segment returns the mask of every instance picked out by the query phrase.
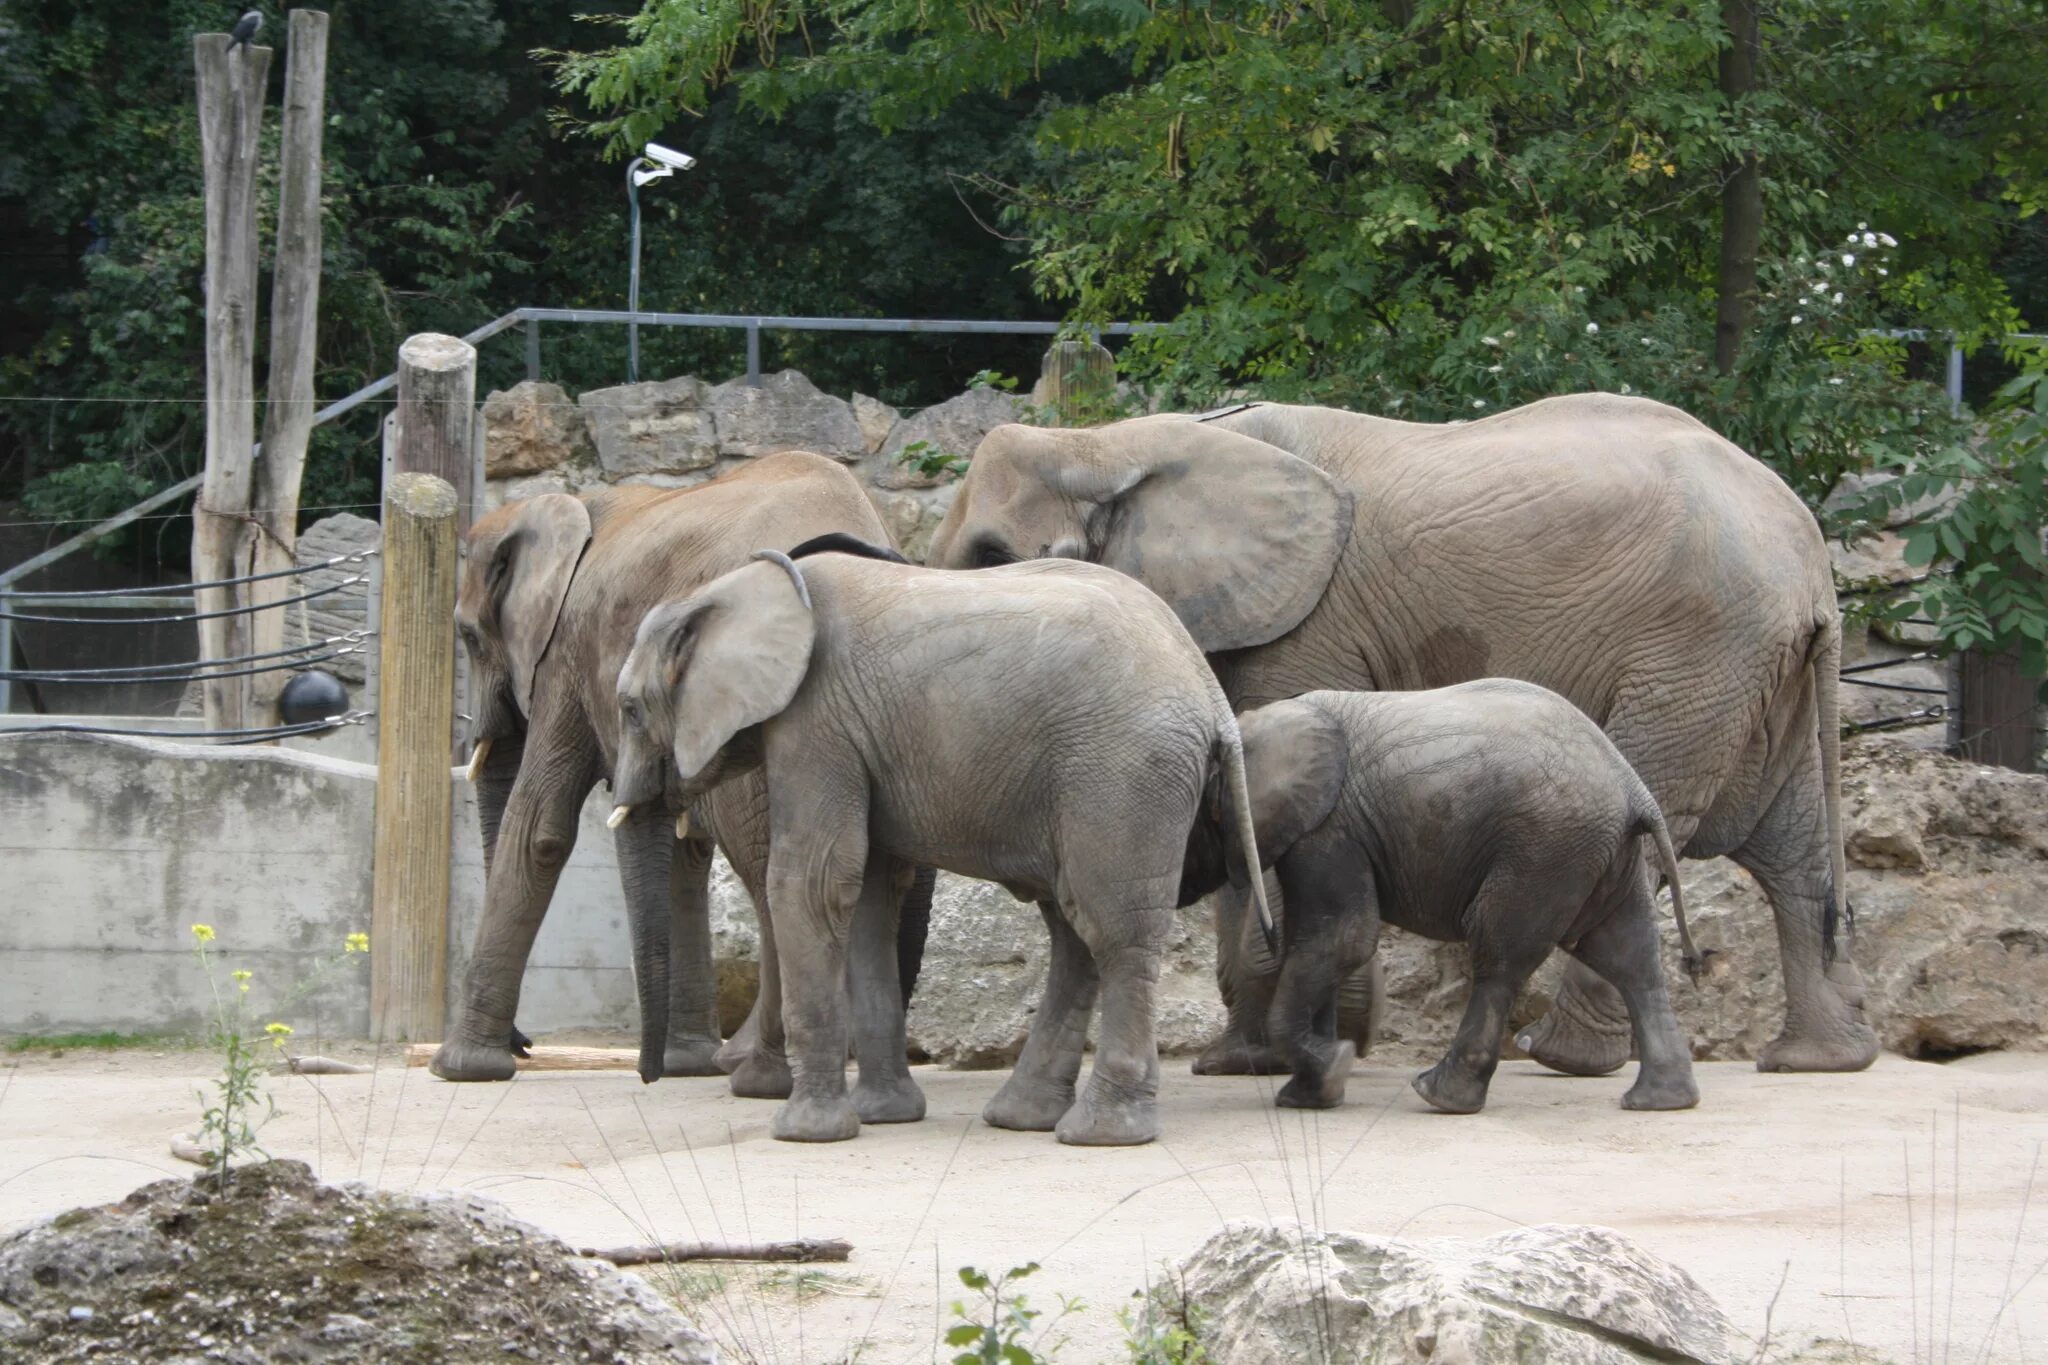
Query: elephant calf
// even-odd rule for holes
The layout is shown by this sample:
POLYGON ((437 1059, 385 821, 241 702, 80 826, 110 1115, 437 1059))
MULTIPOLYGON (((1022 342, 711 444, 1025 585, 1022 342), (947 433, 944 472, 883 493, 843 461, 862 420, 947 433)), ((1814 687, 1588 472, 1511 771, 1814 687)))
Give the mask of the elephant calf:
MULTIPOLYGON (((1599 728, 1561 696, 1532 684, 1493 678, 1419 693, 1316 692, 1246 713, 1240 723, 1258 846, 1278 877, 1284 909, 1284 955, 1268 1028, 1289 1055, 1294 1076, 1276 1098, 1285 1107, 1322 1108, 1339 1104, 1357 1041, 1336 1039, 1335 988, 1374 956, 1381 919, 1426 937, 1468 943, 1473 983, 1464 1016, 1447 1055, 1412 1081, 1420 1096, 1438 1109, 1466 1114, 1482 1108, 1512 1001, 1553 947, 1561 947, 1617 987, 1628 1004, 1641 1070, 1621 1103, 1630 1109, 1683 1109, 1698 1103, 1691 1061, 1666 993, 1641 835, 1650 835, 1671 888, 1687 971, 1700 965, 1687 929, 1673 851, 1662 815, 1642 782, 1599 728)), ((1181 898, 1185 906, 1230 880, 1238 887, 1260 883, 1228 859, 1217 818, 1207 812, 1191 832, 1181 898)))
POLYGON ((769 820, 768 913, 776 932, 793 1090, 771 1127, 782 1140, 827 1141, 855 1137, 861 1123, 920 1119, 924 1099, 908 1073, 892 936, 900 882, 914 863, 996 882, 1038 904, 1053 939, 1046 992, 1017 1068, 983 1113, 993 1126, 1054 1131, 1062 1142, 1108 1146, 1146 1142, 1156 1137, 1155 991, 1190 828, 1211 779, 1219 779, 1234 815, 1226 842, 1249 864, 1257 861, 1237 723, 1200 650, 1167 605, 1132 578, 1098 566, 1054 560, 959 574, 831 552, 796 562, 769 550, 752 563, 647 613, 617 681, 621 741, 614 790, 620 805, 683 809, 704 790, 758 767, 766 774, 769 820), (1086 1090, 1075 1090, 1099 978, 1102 1000, 1100 1045, 1086 1090), (847 1093, 848 967, 859 1087, 847 1093))

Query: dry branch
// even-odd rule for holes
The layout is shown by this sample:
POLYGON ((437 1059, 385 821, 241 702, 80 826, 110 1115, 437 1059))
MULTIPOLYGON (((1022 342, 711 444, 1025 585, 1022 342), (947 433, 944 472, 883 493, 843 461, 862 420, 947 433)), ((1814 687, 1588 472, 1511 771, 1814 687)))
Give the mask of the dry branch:
MULTIPOLYGON (((638 1052, 633 1048, 560 1047, 535 1047, 530 1057, 518 1060, 516 1066, 519 1071, 573 1071, 636 1070, 638 1063, 638 1052)), ((435 1044, 420 1043, 407 1046, 405 1057, 406 1066, 416 1067, 427 1066, 437 1049, 435 1044)))
POLYGON ((851 1244, 845 1240, 804 1238, 778 1242, 734 1244, 726 1243, 687 1243, 645 1244, 610 1249, 580 1248, 578 1254, 588 1258, 605 1260, 619 1266, 696 1261, 766 1262, 844 1262, 850 1258, 851 1244))

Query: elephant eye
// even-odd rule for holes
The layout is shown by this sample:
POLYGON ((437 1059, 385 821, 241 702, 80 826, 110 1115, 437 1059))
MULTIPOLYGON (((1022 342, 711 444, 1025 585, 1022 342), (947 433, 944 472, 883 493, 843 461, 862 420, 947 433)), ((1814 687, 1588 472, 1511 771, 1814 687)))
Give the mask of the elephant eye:
POLYGON ((973 565, 978 568, 996 567, 1017 562, 1018 557, 999 541, 993 538, 984 538, 977 543, 973 553, 973 565))

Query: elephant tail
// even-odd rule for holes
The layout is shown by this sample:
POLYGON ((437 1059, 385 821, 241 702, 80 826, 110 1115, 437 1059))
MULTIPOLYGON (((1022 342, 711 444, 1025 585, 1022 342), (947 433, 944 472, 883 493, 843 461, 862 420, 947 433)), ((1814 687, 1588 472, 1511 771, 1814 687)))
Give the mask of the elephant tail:
POLYGON ((1226 708, 1219 741, 1226 782, 1239 847, 1257 916, 1268 952, 1277 958, 1279 950, 1274 921, 1267 901, 1244 759, 1241 733, 1235 719, 1226 708))
POLYGON ((1848 907, 1841 797, 1841 781, 1839 696, 1842 635, 1839 612, 1834 612, 1821 624, 1810 664, 1812 684, 1815 690, 1826 828, 1832 881, 1822 919, 1822 959, 1824 968, 1833 964, 1837 951, 1837 931, 1845 921, 1853 928, 1853 909, 1848 907))
POLYGON ((1636 783, 1638 809, 1633 834, 1650 836, 1657 851, 1659 866, 1671 889, 1675 920, 1681 948, 1681 963, 1689 979, 1697 983, 1704 973, 1707 958, 1697 948, 1690 934, 1677 858, 1664 818, 1654 799, 1638 779, 1636 783))

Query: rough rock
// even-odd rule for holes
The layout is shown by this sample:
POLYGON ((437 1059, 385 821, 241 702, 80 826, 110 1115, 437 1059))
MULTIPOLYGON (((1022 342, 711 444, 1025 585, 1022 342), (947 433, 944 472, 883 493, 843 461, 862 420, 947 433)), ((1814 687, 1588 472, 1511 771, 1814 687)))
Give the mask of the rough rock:
POLYGON ((1607 1228, 1549 1223, 1480 1239, 1404 1239, 1312 1230, 1297 1224, 1231 1223, 1220 1230, 1149 1294, 1153 1314, 1190 1324, 1210 1359, 1235 1365, 1291 1365, 1304 1360, 1369 1360, 1382 1365, 1541 1360, 1549 1365, 1619 1365, 1650 1361, 1732 1365, 1731 1325, 1718 1304, 1684 1271, 1607 1228))
POLYGON ((804 450, 847 461, 859 460, 869 449, 861 424, 849 402, 818 390, 801 372, 785 370, 763 377, 759 387, 749 387, 743 378, 731 380, 710 390, 708 402, 720 454, 751 458, 788 450, 804 450))
POLYGON ((508 390, 491 392, 483 404, 486 444, 486 478, 499 479, 535 474, 572 462, 586 462, 595 456, 586 415, 558 384, 525 380, 508 390))
POLYGON ((900 414, 896 408, 875 398, 856 392, 851 399, 853 413, 862 433, 867 454, 879 450, 900 418, 900 414))
POLYGON ((952 475, 924 475, 897 459, 906 448, 921 442, 931 450, 969 459, 989 431, 999 425, 1023 419, 1026 405, 1012 395, 985 386, 923 409, 897 423, 877 452, 864 465, 873 486, 889 491, 934 487, 951 479, 952 475))
POLYGON ((425 1359, 467 1365, 521 1358, 628 1362, 632 1365, 716 1365, 717 1348, 641 1280, 574 1254, 560 1240, 513 1220, 497 1203, 469 1193, 415 1195, 320 1185, 302 1162, 275 1161, 238 1169, 224 1194, 215 1176, 151 1183, 114 1205, 71 1210, 0 1239, 0 1357, 51 1362, 117 1360, 144 1365, 206 1361, 394 1364, 425 1359))
MULTIPOLYGON (((1918 1058, 1947 1058, 1985 1049, 2048 1049, 2048 873, 2048 778, 1966 763, 1891 736, 1870 736, 1844 745, 1844 825, 1854 929, 1843 937, 1867 987, 1866 1010, 1886 1049, 1918 1058)), ((1704 981, 1692 984, 1679 969, 1676 936, 1664 898, 1665 971, 1677 1014, 1699 1060, 1752 1059, 1782 1026, 1783 996, 1772 917, 1762 892, 1746 872, 1726 859, 1684 863, 1683 879, 1694 938, 1717 955, 1704 981)), ((1447 1046, 1462 1008, 1467 982, 1465 950, 1388 930, 1381 948, 1388 998, 1380 1053, 1398 1060, 1431 1060, 1447 1046)), ((1546 1010, 1563 968, 1555 954, 1522 994, 1510 1016, 1509 1055, 1514 1031, 1546 1010)))
POLYGON ((934 489, 893 493, 871 492, 871 497, 902 553, 915 562, 922 563, 927 556, 932 538, 957 494, 959 485, 954 482, 934 489))
POLYGON ((615 480, 628 475, 683 472, 708 468, 717 462, 719 452, 715 424, 709 405, 712 389, 701 380, 687 376, 669 380, 593 390, 581 394, 576 402, 586 418, 605 477, 615 480))

